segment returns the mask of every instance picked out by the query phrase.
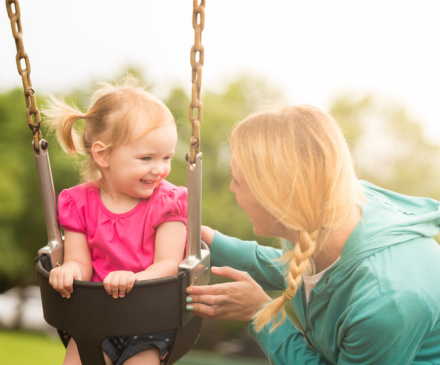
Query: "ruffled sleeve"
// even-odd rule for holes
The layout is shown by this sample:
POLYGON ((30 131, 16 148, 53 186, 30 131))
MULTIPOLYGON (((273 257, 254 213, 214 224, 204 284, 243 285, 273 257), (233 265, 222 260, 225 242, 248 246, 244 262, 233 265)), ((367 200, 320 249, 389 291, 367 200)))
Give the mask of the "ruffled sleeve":
POLYGON ((154 203, 154 205, 152 208, 152 219, 151 219, 153 227, 156 228, 161 224, 167 222, 176 221, 183 222, 186 226, 187 222, 187 189, 184 187, 174 187, 173 189, 169 190, 158 198, 154 203))
POLYGON ((82 233, 86 233, 85 224, 81 220, 79 216, 78 210, 74 200, 69 190, 63 190, 60 194, 58 200, 58 218, 61 226, 64 230, 77 232, 82 233))

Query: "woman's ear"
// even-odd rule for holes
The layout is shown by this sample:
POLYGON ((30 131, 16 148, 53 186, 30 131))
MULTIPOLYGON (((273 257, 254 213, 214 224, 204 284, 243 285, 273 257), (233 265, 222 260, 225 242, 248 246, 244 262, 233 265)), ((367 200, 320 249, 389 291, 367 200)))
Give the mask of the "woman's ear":
POLYGON ((91 150, 93 158, 97 165, 102 168, 106 168, 109 166, 108 159, 108 153, 105 147, 106 147, 104 143, 99 141, 97 141, 93 143, 91 150))

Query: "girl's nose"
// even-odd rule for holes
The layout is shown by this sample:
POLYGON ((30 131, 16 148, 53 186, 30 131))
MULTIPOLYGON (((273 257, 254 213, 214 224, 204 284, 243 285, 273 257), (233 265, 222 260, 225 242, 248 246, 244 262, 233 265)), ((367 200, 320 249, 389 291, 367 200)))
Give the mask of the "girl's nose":
POLYGON ((163 164, 161 163, 157 163, 159 164, 155 164, 154 168, 152 170, 153 173, 159 175, 160 175, 164 174, 165 170, 163 164))

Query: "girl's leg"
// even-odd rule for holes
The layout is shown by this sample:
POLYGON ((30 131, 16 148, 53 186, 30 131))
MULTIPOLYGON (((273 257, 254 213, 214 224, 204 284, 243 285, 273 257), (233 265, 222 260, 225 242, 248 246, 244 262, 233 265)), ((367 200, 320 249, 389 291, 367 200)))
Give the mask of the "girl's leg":
POLYGON ((145 350, 133 356, 126 361, 125 360, 124 365, 160 365, 159 350, 157 348, 145 350))
POLYGON ((67 346, 64 360, 63 365, 81 365, 81 361, 79 355, 78 349, 76 343, 73 338, 71 338, 67 346))
MULTIPOLYGON (((63 365, 81 365, 81 362, 78 350, 76 343, 72 337, 69 341, 66 351, 65 360, 64 358, 63 365)), ((106 365, 113 365, 112 361, 111 360, 105 352, 103 352, 105 359, 106 365)))

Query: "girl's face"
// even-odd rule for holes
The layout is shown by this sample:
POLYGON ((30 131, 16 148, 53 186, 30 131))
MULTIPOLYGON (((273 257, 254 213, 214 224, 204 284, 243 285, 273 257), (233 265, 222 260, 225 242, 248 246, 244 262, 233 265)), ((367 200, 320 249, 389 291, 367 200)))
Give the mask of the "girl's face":
POLYGON ((233 156, 230 167, 232 176, 230 187, 231 192, 234 193, 238 204, 248 215, 253 226, 255 234, 260 236, 273 237, 283 236, 285 228, 281 223, 258 202, 250 190, 246 182, 241 175, 235 160, 233 156))
MULTIPOLYGON (((150 197, 157 186, 169 175, 171 168, 171 160, 174 153, 177 140, 177 132, 175 126, 170 123, 157 128, 138 139, 135 138, 126 145, 120 147, 113 150, 108 157, 108 167, 103 175, 105 187, 108 193, 118 196, 122 198, 129 197, 138 199, 150 197)), ((134 135, 139 135, 141 131, 138 125, 134 135)))

